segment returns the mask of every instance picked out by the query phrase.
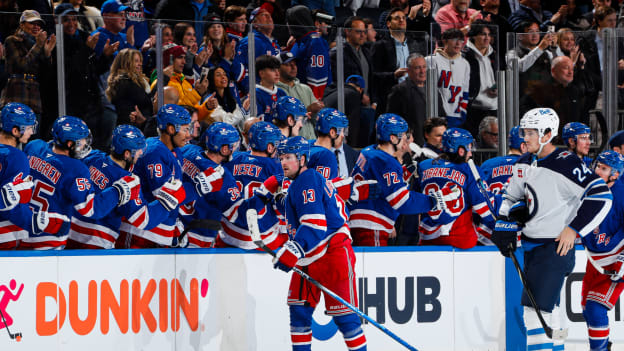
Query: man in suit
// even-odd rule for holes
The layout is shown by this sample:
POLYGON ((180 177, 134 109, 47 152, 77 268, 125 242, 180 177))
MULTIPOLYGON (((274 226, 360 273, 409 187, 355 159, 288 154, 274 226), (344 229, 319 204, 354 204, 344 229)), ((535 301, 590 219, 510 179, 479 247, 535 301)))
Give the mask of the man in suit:
POLYGON ((414 53, 409 56, 407 60, 407 79, 392 88, 388 96, 386 112, 393 113, 403 117, 407 122, 409 127, 413 132, 414 141, 419 145, 424 144, 423 126, 426 116, 426 95, 425 91, 426 73, 426 62, 424 57, 418 53, 414 53))
POLYGON ((389 29, 389 35, 378 41, 373 45, 372 60, 374 70, 373 77, 380 93, 378 97, 378 111, 385 111, 386 97, 385 92, 389 91, 395 85, 407 79, 407 60, 409 55, 415 53, 426 55, 427 51, 427 43, 424 39, 418 41, 410 37, 406 33, 406 16, 401 9, 397 7, 391 10, 386 20, 386 25, 389 29))
POLYGON ((352 171, 359 156, 360 152, 354 149, 346 143, 344 138, 340 138, 340 139, 336 144, 332 151, 335 153, 337 159, 339 176, 344 178, 349 177, 352 171))

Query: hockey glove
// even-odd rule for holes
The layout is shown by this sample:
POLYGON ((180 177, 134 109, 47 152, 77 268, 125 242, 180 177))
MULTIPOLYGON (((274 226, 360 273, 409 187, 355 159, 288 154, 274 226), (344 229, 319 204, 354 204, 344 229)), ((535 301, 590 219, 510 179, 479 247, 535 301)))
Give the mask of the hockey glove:
POLYGON ((289 272, 297 263, 299 259, 303 257, 303 250, 299 244, 293 240, 287 240, 284 244, 276 254, 276 255, 273 259, 274 268, 280 269, 285 272, 289 272))
POLYGON ((518 223, 512 220, 507 217, 502 217, 496 221, 495 227, 492 234, 491 239, 496 245, 503 256, 508 257, 516 250, 517 246, 517 237, 519 229, 518 223))
POLYGON ((447 211, 449 207, 455 207, 456 201, 461 195, 461 191, 457 185, 453 184, 445 187, 432 193, 431 194, 435 200, 435 205, 433 210, 442 210, 447 211))
POLYGON ((509 211, 509 217, 514 221, 518 222, 519 225, 522 226, 529 220, 529 210, 525 201, 518 201, 512 205, 509 211))
POLYGON ((186 195, 182 182, 176 179, 172 178, 158 189, 155 195, 156 199, 160 202, 163 207, 169 211, 175 210, 181 202, 185 199, 186 195))
POLYGON ((351 193, 350 198, 350 203, 372 199, 376 199, 380 197, 381 192, 376 180, 366 180, 362 181, 358 181, 354 182, 351 193))
POLYGON ((70 219, 66 216, 56 213, 52 213, 45 211, 40 211, 38 212, 34 212, 32 218, 32 230, 34 235, 39 235, 43 233, 55 234, 62 230, 64 225, 70 225, 70 219))
POLYGON ((24 204, 29 202, 31 198, 32 192, 33 183, 30 176, 25 179, 19 179, 13 182, 5 184, 0 190, 3 202, 2 206, 2 210, 11 210, 20 203, 24 204))
POLYGON ((122 206, 132 200, 136 200, 139 196, 140 192, 140 179, 135 175, 128 175, 114 182, 112 185, 119 193, 119 199, 118 206, 122 206))
POLYGON ((353 178, 351 177, 344 178, 338 177, 331 180, 332 184, 336 190, 338 196, 344 201, 349 200, 351 195, 352 190, 353 178))
POLYGON ((211 167, 196 175, 194 179, 198 193, 205 195, 209 193, 214 192, 220 191, 223 184, 223 178, 224 171, 222 166, 219 166, 214 169, 211 167))

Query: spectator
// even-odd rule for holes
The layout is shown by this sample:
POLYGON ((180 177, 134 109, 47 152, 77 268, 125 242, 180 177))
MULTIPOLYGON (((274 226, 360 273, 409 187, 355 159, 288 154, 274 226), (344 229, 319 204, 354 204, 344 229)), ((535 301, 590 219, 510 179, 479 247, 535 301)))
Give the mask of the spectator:
POLYGON ((450 29, 441 34, 443 46, 437 49, 434 55, 427 57, 429 64, 437 69, 439 76, 437 85, 438 87, 438 102, 440 106, 439 113, 447 118, 449 127, 458 127, 463 125, 466 120, 466 111, 469 98, 470 66, 468 62, 461 56, 461 50, 463 45, 464 35, 459 29, 450 29))
POLYGON ((480 18, 480 13, 473 9, 469 8, 470 0, 451 0, 449 4, 442 6, 438 11, 435 17, 435 21, 440 25, 440 31, 443 33, 452 28, 460 30, 465 35, 467 34, 471 23, 475 20, 480 18))
MULTIPOLYGON (((100 10, 95 7, 84 4, 84 0, 63 0, 62 3, 69 3, 75 9, 78 14, 78 29, 90 33, 94 31, 99 27, 103 27, 104 23, 101 15, 100 10)), ((56 8, 55 13, 56 15, 56 8)))
POLYGON ((386 110, 386 92, 390 91, 394 85, 407 80, 407 60, 410 54, 419 53, 423 55, 427 54, 427 43, 424 41, 417 41, 406 35, 406 17, 400 8, 395 8, 390 11, 386 24, 389 29, 389 36, 383 38, 374 44, 372 58, 373 68, 373 76, 379 92, 385 92, 378 95, 378 106, 382 112, 386 110))
MULTIPOLYGON (((276 40, 272 36, 274 28, 273 20, 268 9, 273 7, 264 5, 253 10, 250 17, 250 22, 252 23, 255 43, 255 58, 264 55, 271 55, 276 56, 280 54, 281 50, 276 40)), ((233 64, 232 77, 236 79, 236 82, 239 86, 241 92, 246 93, 249 89, 248 74, 247 70, 248 66, 248 38, 244 37, 239 43, 233 64), (245 69, 240 71, 240 67, 245 69)))
POLYGON ((199 77, 199 72, 194 71, 194 66, 201 67, 206 63, 210 53, 206 50, 198 52, 199 47, 196 40, 196 35, 194 27, 190 23, 182 22, 176 24, 173 30, 173 42, 183 48, 185 52, 185 63, 183 72, 186 76, 193 77, 199 77))
POLYGON ((237 46, 241 39, 246 36, 246 28, 247 22, 246 11, 244 7, 233 5, 226 7, 224 14, 224 19, 226 28, 226 32, 228 37, 228 42, 235 40, 237 46))
POLYGON ((250 101, 247 97, 242 103, 237 95, 233 85, 230 84, 227 73, 223 67, 214 67, 209 70, 207 77, 208 83, 208 92, 213 94, 219 104, 210 115, 210 120, 228 123, 236 127, 237 129, 242 130, 245 119, 249 117, 249 105, 250 101))
POLYGON ((561 5, 558 11, 553 15, 550 11, 542 10, 540 0, 519 0, 520 5, 519 9, 513 12, 508 19, 509 23, 516 32, 521 32, 523 28, 522 22, 535 22, 539 24, 539 30, 542 32, 548 32, 548 26, 564 27, 566 24, 566 16, 568 12, 568 5, 561 5))
POLYGON ((366 30, 366 38, 365 42, 362 47, 368 57, 372 57, 373 51, 373 47, 377 39, 378 34, 376 30, 372 20, 369 18, 362 18, 365 24, 366 30))
POLYGON ((463 56, 468 62, 470 66, 470 89, 469 94, 471 101, 469 105, 467 119, 465 127, 472 135, 476 134, 479 124, 484 117, 488 115, 497 115, 498 98, 495 73, 498 67, 497 60, 498 56, 492 45, 493 34, 486 21, 478 20, 473 23, 468 34, 469 39, 463 52, 463 56))
MULTIPOLYGON (((33 10, 39 13, 43 21, 41 28, 41 30, 45 31, 51 34, 55 32, 55 20, 52 15, 53 13, 54 2, 45 0, 16 0, 19 11, 33 10)), ((3 19, 7 15, 3 14, 3 19)))
POLYGON ((218 66, 223 67, 226 72, 230 75, 231 69, 231 64, 234 58, 236 42, 234 39, 230 40, 226 35, 223 24, 220 17, 215 14, 209 14, 206 18, 206 32, 204 38, 202 50, 207 50, 208 55, 208 59, 204 66, 213 67, 218 66))
MULTIPOLYGON (((400 8, 403 12, 407 19, 407 30, 415 32, 416 31, 427 32, 427 33, 431 31, 431 23, 434 22, 432 16, 432 1, 428 0, 421 0, 418 4, 411 6, 409 5, 408 0, 390 0, 390 4, 389 9, 400 8)), ((385 29, 390 10, 384 12, 380 15, 378 24, 379 28, 385 29)))
POLYGON ((576 4, 576 0, 566 0, 567 5, 566 26, 575 31, 583 31, 589 29, 591 26, 592 22, 587 20, 583 15, 580 9, 576 4))
POLYGON ((624 155, 624 131, 621 130, 616 132, 610 137, 608 141, 608 145, 610 150, 615 151, 622 155, 624 155))
POLYGON ((307 139, 315 139, 314 124, 314 117, 325 105, 316 99, 311 88, 307 85, 300 83, 297 77, 297 63, 292 53, 288 52, 283 52, 280 56, 281 63, 279 71, 279 82, 276 83, 277 86, 285 91, 286 95, 294 97, 301 101, 305 105, 307 110, 310 114, 303 122, 299 135, 307 139))
MULTIPOLYGON (((374 120, 374 115, 362 113, 366 107, 363 103, 364 99, 363 97, 365 85, 364 79, 358 75, 353 75, 346 78, 344 90, 345 112, 349 121, 349 129, 346 135, 347 143, 352 146, 358 148, 362 148, 367 146, 371 143, 374 120)), ((336 86, 332 84, 332 87, 327 89, 323 101, 326 107, 338 108, 338 92, 336 86)))
MULTIPOLYGON (((344 45, 343 57, 344 75, 347 77, 353 75, 358 75, 364 78, 364 105, 370 105, 374 110, 377 106, 376 99, 370 97, 374 95, 368 84, 372 81, 372 74, 373 68, 370 59, 362 49, 362 46, 366 39, 366 27, 361 17, 353 16, 346 20, 344 25, 346 38, 346 45, 344 45), (371 99, 373 102, 371 105, 371 99)), ((337 62, 336 47, 330 51, 332 78, 336 82, 337 62)))
POLYGON ((498 149, 499 139, 499 134, 498 121, 497 117, 493 116, 485 116, 481 121, 478 126, 478 148, 489 149, 498 149))
POLYGON ((298 5, 289 9, 286 13, 289 31, 295 40, 291 52, 296 59, 297 69, 297 76, 302 83, 309 85, 316 99, 322 98, 325 88, 331 81, 331 75, 329 63, 329 47, 327 43, 315 29, 310 10, 302 5, 298 5))
POLYGON ((335 41, 330 40, 329 35, 329 28, 334 24, 331 20, 332 16, 326 11, 319 9, 313 9, 312 12, 312 18, 314 19, 314 23, 316 30, 321 34, 322 38, 328 42, 330 47, 332 47, 335 45, 335 41))
POLYGON ((424 132, 425 144, 423 145, 423 149, 428 149, 429 152, 425 151, 419 160, 420 161, 427 158, 435 158, 426 156, 426 155, 430 153, 432 157, 434 153, 438 155, 442 153, 442 137, 447 128, 447 123, 444 118, 436 117, 425 120, 423 131, 424 132))
POLYGON ((311 10, 320 9, 327 12, 331 16, 336 16, 335 7, 334 9, 335 3, 333 0, 293 0, 291 4, 293 5, 301 5, 305 6, 311 10))
MULTIPOLYGON (((144 58, 143 62, 144 62, 143 66, 144 72, 147 76, 151 76, 152 72, 156 67, 156 29, 159 24, 155 23, 152 27, 152 33, 147 41, 145 41, 141 50, 143 53, 144 58)), ((167 24, 162 24, 162 43, 163 47, 167 44, 173 42, 173 32, 172 27, 167 24)))
POLYGON ((576 41, 575 33, 566 28, 561 28, 557 34, 557 56, 565 55, 572 60, 574 67, 574 79, 573 84, 577 85, 584 93, 584 104, 581 115, 588 115, 590 110, 594 108, 601 86, 594 85, 601 81, 601 77, 594 77, 590 71, 586 67, 586 60, 584 55, 576 41))
POLYGON ((256 89, 257 117, 268 121, 273 117, 277 102, 280 97, 286 96, 286 93, 280 88, 275 85, 279 80, 280 60, 274 56, 268 55, 262 55, 256 59, 256 66, 257 74, 260 78, 260 82, 256 89))
MULTIPOLYGON (((111 67, 108 79, 108 87, 106 91, 107 98, 114 104, 117 114, 116 125, 127 124, 132 124, 142 129, 147 117, 152 116, 153 112, 152 108, 152 103, 149 96, 150 89, 147 77, 143 74, 142 67, 142 56, 138 50, 132 49, 122 49, 115 58, 111 67)), ((112 128, 115 126, 98 126, 98 130, 105 128, 112 128)))
POLYGON ((94 50, 99 55, 101 55, 104 47, 107 43, 112 45, 118 43, 115 49, 120 50, 127 48, 133 48, 135 43, 134 38, 134 31, 133 27, 126 28, 126 20, 125 12, 128 7, 123 5, 115 0, 107 0, 102 4, 101 11, 104 23, 103 27, 99 27, 91 34, 100 33, 98 41, 94 50), (126 29, 126 33, 121 32, 126 29))
POLYGON ((490 29, 493 35, 492 40, 494 47, 498 42, 498 46, 493 48, 499 53, 499 65, 500 69, 504 69, 504 59, 507 46, 507 36, 509 32, 513 32, 513 30, 507 19, 507 17, 500 13, 500 0, 480 0, 480 4, 482 8, 481 12, 480 10, 481 18, 486 22, 492 25, 490 29))
POLYGON ((5 42, 6 68, 9 78, 0 100, 0 105, 4 106, 10 102, 19 102, 29 106, 40 120, 42 110, 41 98, 38 75, 45 70, 50 69, 52 64, 51 55, 56 43, 56 38, 53 33, 48 39, 47 33, 41 29, 44 23, 38 12, 31 10, 25 10, 20 17, 20 25, 15 34, 8 37, 5 42))
POLYGON ((592 5, 592 10, 583 14, 582 16, 590 25, 594 25, 594 15, 596 10, 600 7, 612 7, 611 5, 612 1, 610 0, 593 0, 591 1, 592 5))
POLYGON ((164 19, 172 21, 170 24, 174 26, 181 21, 193 21, 194 32, 196 36, 195 39, 196 42, 201 42, 204 31, 204 24, 203 19, 210 11, 211 2, 206 0, 161 0, 156 7, 154 18, 159 19, 164 19))
POLYGON ((403 117, 408 124, 409 129, 413 131, 412 133, 414 141, 421 146, 424 142, 423 127, 426 117, 426 94, 425 90, 426 76, 426 62, 424 57, 418 53, 409 55, 407 62, 407 79, 392 88, 388 97, 386 112, 393 113, 403 117))
MULTIPOLYGON (((170 104, 178 104, 179 100, 179 92, 175 87, 171 86, 165 86, 163 89, 163 105, 170 104)), ((158 137, 157 124, 157 120, 155 115, 148 118, 143 131, 146 138, 151 137, 158 137)), ((152 111, 158 111, 158 94, 154 94, 154 97, 152 101, 152 111)))

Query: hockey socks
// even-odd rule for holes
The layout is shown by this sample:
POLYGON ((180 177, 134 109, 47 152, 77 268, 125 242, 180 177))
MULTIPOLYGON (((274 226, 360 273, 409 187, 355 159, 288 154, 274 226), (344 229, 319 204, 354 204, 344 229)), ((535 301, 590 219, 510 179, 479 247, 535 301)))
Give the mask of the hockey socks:
POLYGON ((583 314, 587 324, 588 328, 589 342, 591 351, 604 351, 608 350, 609 327, 608 316, 607 317, 608 308, 601 304, 591 300, 587 300, 583 314))
POLYGON ((293 305, 289 305, 290 315, 290 328, 292 347, 292 351, 311 351, 312 331, 311 327, 312 323, 312 316, 314 308, 309 306, 293 305))
POLYGON ((349 313, 349 314, 338 316, 334 316, 333 318, 339 329, 342 333, 345 340, 347 346, 350 351, 366 351, 366 338, 361 327, 361 322, 359 317, 354 313, 349 313))
MULTIPOLYGON (((524 306, 524 320, 527 333, 527 351, 547 350, 549 351, 553 349, 553 344, 552 340, 548 338, 537 316, 536 312, 533 308, 524 306)), ((551 313, 541 311, 542 314, 545 320, 550 320, 551 313)))

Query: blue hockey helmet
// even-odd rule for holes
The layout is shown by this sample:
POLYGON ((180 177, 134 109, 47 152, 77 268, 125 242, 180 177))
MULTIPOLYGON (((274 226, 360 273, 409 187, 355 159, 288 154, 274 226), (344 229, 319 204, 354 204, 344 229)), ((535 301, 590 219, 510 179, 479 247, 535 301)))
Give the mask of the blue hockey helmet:
POLYGON ((338 135, 344 128, 348 127, 348 120, 345 114, 340 111, 336 109, 330 108, 322 108, 317 115, 317 121, 314 129, 318 132, 326 135, 329 134, 332 128, 336 128, 338 135))
POLYGON ((269 122, 261 121, 252 125, 249 130, 248 134, 249 140, 249 144, 252 149, 259 151, 267 151, 268 144, 272 144, 276 147, 281 138, 282 134, 278 127, 269 122))
POLYGON ((113 132, 112 141, 112 151, 117 154, 123 154, 126 150, 130 151, 133 158, 138 152, 139 157, 145 152, 146 146, 146 140, 141 130, 134 126, 130 125, 118 125, 113 132))
POLYGON ((563 126, 562 137, 565 144, 569 146, 569 138, 575 138, 575 141, 578 135, 583 134, 591 134, 591 130, 586 124, 578 122, 570 122, 563 126))
POLYGON ((33 133, 36 133, 37 120, 36 116, 30 107, 24 104, 15 102, 11 102, 4 106, 0 114, 1 127, 3 131, 11 133, 13 128, 16 127, 23 133, 26 127, 33 126, 33 133))
POLYGON ((305 105, 298 99, 293 97, 286 96, 278 98, 274 115, 274 119, 282 121, 286 121, 289 115, 296 119, 297 117, 305 115, 307 112, 305 105))
POLYGON ((451 153, 457 153, 460 147, 464 147, 468 151, 472 150, 474 139, 471 134, 467 130, 459 128, 449 128, 443 133, 442 140, 442 148, 444 152, 451 153))
POLYGON ((407 132, 408 128, 407 122, 403 118, 398 115, 391 113, 386 113, 379 116, 376 123, 376 136, 379 142, 390 142, 390 136, 394 135, 401 138, 401 134, 407 132))
POLYGON ((166 104, 161 107, 158 112, 156 117, 157 121, 157 125, 159 130, 165 130, 169 124, 174 125, 176 132, 178 132, 181 125, 190 124, 191 122, 191 116, 187 110, 183 107, 175 104, 166 104))
POLYGON ((75 145, 70 151, 73 153, 73 157, 80 159, 83 158, 91 152, 91 134, 89 129, 85 122, 79 118, 71 116, 63 116, 56 119, 52 127, 52 137, 55 144, 64 146, 67 141, 73 141, 75 145))
POLYGON ((508 144, 510 148, 517 149, 519 150, 521 147, 521 145, 524 141, 524 139, 520 137, 520 126, 514 126, 510 131, 508 137, 508 144))
POLYGON ((237 130, 230 124, 222 122, 214 122, 205 130, 200 139, 205 143, 207 150, 218 153, 223 145, 228 145, 232 151, 237 150, 240 140, 240 136, 237 130))
POLYGON ((280 143, 278 149, 278 155, 295 154, 299 160, 302 156, 306 156, 306 163, 309 159, 310 155, 310 145, 308 141, 304 137, 298 136, 288 138, 280 143))
POLYGON ((604 164, 611 167, 611 176, 614 176, 617 171, 621 176, 624 169, 624 157, 617 152, 613 151, 605 151, 601 153, 596 157, 596 162, 604 164))

